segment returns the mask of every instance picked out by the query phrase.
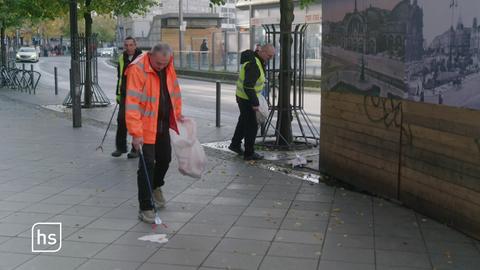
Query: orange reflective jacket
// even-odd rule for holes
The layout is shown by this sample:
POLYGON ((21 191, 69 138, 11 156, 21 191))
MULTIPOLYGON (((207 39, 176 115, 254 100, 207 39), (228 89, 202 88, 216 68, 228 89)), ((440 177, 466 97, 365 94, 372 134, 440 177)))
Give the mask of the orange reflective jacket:
MULTIPOLYGON (((148 53, 144 53, 136 58, 127 68, 125 72, 127 78, 126 93, 126 123, 129 134, 135 137, 144 137, 144 144, 155 144, 156 140, 158 111, 160 99, 160 78, 150 64, 148 53)), ((170 96, 172 107, 172 111, 170 114, 170 128, 179 133, 176 120, 181 116, 182 106, 180 89, 173 64, 173 56, 166 68, 166 73, 167 85, 170 96)))

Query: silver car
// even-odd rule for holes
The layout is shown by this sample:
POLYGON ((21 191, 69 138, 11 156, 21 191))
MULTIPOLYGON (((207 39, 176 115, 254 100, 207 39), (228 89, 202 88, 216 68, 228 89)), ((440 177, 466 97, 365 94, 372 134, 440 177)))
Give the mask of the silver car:
POLYGON ((36 49, 32 47, 21 47, 18 51, 16 55, 16 60, 19 62, 38 62, 39 60, 39 58, 38 53, 36 49))
POLYGON ((113 57, 115 53, 115 48, 111 47, 107 48, 103 48, 103 49, 100 54, 101 57, 113 57))

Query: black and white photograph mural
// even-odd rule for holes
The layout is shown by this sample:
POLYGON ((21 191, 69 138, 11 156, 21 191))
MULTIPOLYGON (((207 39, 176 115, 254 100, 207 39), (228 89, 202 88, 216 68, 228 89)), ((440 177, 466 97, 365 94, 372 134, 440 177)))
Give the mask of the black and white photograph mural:
POLYGON ((368 95, 406 99, 414 101, 475 109, 480 109, 480 0, 323 0, 322 91, 342 91, 368 95))
POLYGON ((405 62, 421 60, 423 48, 422 27, 423 14, 421 9, 416 1, 406 0, 324 0, 323 5, 323 38, 322 89, 329 91, 346 91, 362 94, 386 97, 407 98, 408 94, 405 82, 405 62))
POLYGON ((408 98, 415 101, 476 109, 480 109, 480 0, 418 0, 418 4, 423 11, 424 22, 423 27, 423 47, 421 59, 411 59, 407 63, 407 72, 408 98))

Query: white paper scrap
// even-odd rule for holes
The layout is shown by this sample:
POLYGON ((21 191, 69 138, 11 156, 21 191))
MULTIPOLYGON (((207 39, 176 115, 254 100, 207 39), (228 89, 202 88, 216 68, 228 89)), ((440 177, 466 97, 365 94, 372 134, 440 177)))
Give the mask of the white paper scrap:
POLYGON ((166 243, 168 242, 167 235, 165 234, 152 234, 154 235, 149 235, 143 236, 137 239, 143 241, 148 241, 163 244, 161 243, 166 243))

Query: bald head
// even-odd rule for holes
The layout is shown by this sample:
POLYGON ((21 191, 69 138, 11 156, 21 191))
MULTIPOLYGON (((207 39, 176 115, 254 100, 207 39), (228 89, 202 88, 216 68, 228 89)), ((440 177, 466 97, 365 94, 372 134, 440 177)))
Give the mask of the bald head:
POLYGON ((268 43, 260 47, 258 54, 263 61, 267 62, 275 56, 275 52, 276 52, 275 48, 272 44, 268 43))

